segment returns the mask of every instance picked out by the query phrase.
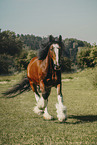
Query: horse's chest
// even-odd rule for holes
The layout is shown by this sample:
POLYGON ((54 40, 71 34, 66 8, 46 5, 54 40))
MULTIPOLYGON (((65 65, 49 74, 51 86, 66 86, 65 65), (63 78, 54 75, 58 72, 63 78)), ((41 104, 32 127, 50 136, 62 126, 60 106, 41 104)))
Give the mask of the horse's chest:
POLYGON ((49 87, 50 86, 56 86, 58 84, 59 80, 60 80, 58 75, 55 73, 49 75, 48 76, 44 81, 45 85, 49 87))

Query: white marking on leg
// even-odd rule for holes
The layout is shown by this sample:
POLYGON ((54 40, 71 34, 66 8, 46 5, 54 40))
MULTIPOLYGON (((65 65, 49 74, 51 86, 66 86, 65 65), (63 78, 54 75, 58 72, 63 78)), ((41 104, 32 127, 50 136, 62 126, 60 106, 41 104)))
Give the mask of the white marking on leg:
POLYGON ((50 120, 54 118, 48 113, 47 106, 44 111, 43 117, 45 118, 43 119, 50 120))
POLYGON ((63 105, 63 97, 60 95, 58 95, 58 103, 56 105, 57 112, 56 110, 57 114, 58 120, 61 122, 65 121, 67 119, 66 110, 67 112, 66 106, 63 105))
POLYGON ((60 95, 58 95, 58 102, 59 104, 63 104, 63 97, 60 95))
POLYGON ((37 103, 38 108, 40 109, 44 109, 47 105, 47 100, 46 100, 42 97, 40 98, 39 99, 37 103))
POLYGON ((36 104, 36 105, 33 110, 35 112, 33 113, 39 114, 37 115, 43 114, 44 111, 38 108, 37 104, 40 98, 40 96, 35 93, 35 98, 37 103, 36 104))
POLYGON ((35 93, 36 102, 38 102, 40 98, 40 96, 35 93))
POLYGON ((35 112, 33 113, 39 114, 37 115, 43 114, 44 111, 39 109, 38 106, 35 106, 33 110, 35 112))

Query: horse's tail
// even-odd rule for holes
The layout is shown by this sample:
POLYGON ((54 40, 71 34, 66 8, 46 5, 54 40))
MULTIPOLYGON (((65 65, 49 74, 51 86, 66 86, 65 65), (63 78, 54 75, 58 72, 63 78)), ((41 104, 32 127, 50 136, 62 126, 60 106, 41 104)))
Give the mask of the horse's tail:
POLYGON ((15 85, 8 90, 2 93, 3 95, 9 97, 13 97, 25 91, 30 90, 30 87, 29 80, 26 76, 22 81, 21 79, 21 82, 15 85))

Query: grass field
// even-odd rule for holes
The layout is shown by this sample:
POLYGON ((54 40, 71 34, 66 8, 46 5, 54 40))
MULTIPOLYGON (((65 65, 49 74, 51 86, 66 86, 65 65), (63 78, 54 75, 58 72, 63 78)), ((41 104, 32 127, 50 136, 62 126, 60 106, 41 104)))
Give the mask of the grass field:
POLYGON ((66 122, 64 123, 60 123, 57 119, 56 114, 56 110, 55 105, 57 101, 57 98, 56 89, 52 87, 52 91, 50 97, 49 96, 48 109, 49 113, 54 116, 55 120, 49 121, 47 121, 43 120, 42 116, 39 116, 33 112, 33 106, 34 108, 36 102, 35 101, 34 94, 32 91, 26 92, 17 96, 18 97, 10 98, 2 98, 1 92, 5 91, 7 89, 11 86, 18 82, 22 78, 22 74, 18 74, 13 76, 0 76, 0 96, 1 94, 0 103, 0 144, 3 145, 26 145, 24 144, 31 145, 72 145, 70 144, 77 145, 86 145, 84 144, 91 145, 96 145, 97 143, 97 89, 93 84, 93 80, 95 80, 95 75, 93 75, 97 73, 97 68, 93 68, 95 69, 87 69, 81 72, 72 74, 63 74, 62 77, 62 90, 64 98, 64 103, 67 107, 67 112, 68 118, 66 122))

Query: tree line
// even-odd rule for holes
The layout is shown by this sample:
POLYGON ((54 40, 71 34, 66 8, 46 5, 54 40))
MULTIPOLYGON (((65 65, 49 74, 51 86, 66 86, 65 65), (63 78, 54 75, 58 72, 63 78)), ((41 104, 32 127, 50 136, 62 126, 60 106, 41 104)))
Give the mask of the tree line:
MULTIPOLYGON (((16 33, 9 30, 5 30, 7 31, 0 31, 0 74, 5 74, 12 73, 16 71, 20 71, 26 69, 28 64, 31 59, 32 58, 37 55, 37 51, 40 49, 40 45, 43 39, 47 39, 42 37, 26 34, 27 35, 19 34, 14 34, 16 33)), ((85 41, 78 40, 73 38, 70 39, 66 38, 66 39, 62 41, 64 42, 63 55, 61 59, 62 65, 62 71, 70 71, 72 63, 73 64, 79 64, 80 67, 89 66, 89 67, 97 65, 96 64, 96 60, 94 64, 94 61, 95 57, 97 57, 96 54, 96 49, 97 47, 95 47, 95 51, 94 51, 94 47, 92 47, 90 43, 88 43, 85 41), (85 66, 83 61, 87 60, 81 58, 85 57, 89 55, 84 55, 86 51, 90 51, 88 52, 91 58, 92 57, 94 58, 90 60, 90 58, 89 57, 90 63, 92 60, 94 65, 88 65, 87 66, 88 62, 85 66), (79 48, 81 48, 81 50, 79 53, 79 48), (83 54, 82 51, 85 51, 83 54), (93 55, 94 53, 95 52, 95 55, 93 55), (83 66, 82 64, 83 62, 83 66)), ((88 57, 87 58, 88 60, 88 57)))

